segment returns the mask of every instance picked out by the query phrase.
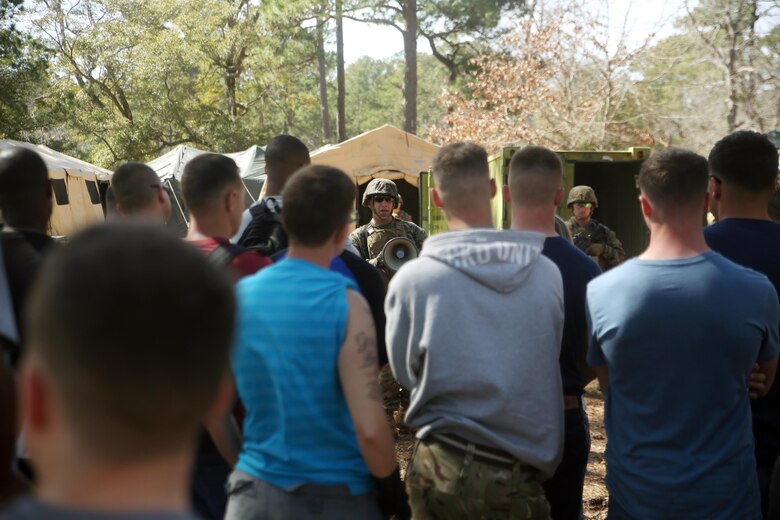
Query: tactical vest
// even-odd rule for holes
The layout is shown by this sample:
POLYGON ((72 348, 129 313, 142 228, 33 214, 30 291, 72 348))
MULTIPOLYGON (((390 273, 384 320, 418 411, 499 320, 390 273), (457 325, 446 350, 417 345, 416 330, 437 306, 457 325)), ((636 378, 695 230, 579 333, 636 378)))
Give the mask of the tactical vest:
POLYGON ((247 249, 257 251, 269 257, 279 251, 288 247, 288 240, 287 235, 282 225, 279 211, 272 211, 268 205, 268 199, 265 199, 259 204, 249 209, 252 219, 239 240, 238 244, 247 249))
POLYGON ((366 240, 369 255, 369 259, 379 256, 387 242, 392 239, 398 237, 407 237, 406 228, 402 225, 398 225, 395 219, 392 224, 386 228, 375 227, 370 224, 366 226, 365 231, 367 235, 366 240))

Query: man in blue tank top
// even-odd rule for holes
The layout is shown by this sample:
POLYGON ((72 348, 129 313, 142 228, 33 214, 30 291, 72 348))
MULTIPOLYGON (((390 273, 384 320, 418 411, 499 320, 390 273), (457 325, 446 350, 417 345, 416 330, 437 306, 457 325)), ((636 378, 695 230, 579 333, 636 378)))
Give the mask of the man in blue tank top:
POLYGON ((243 280, 236 286, 239 304, 236 348, 232 359, 237 388, 247 411, 244 427, 244 442, 235 472, 229 477, 227 519, 380 518, 383 513, 408 517, 408 509, 399 477, 392 434, 384 413, 378 381, 376 336, 369 308, 353 282, 328 268, 333 258, 340 254, 354 218, 355 183, 340 170, 323 166, 309 166, 294 174, 284 189, 285 210, 282 217, 290 241, 287 258, 243 280))
POLYGON ((608 438, 606 483, 610 494, 609 518, 674 519, 692 518, 757 520, 761 517, 748 388, 752 366, 756 363, 771 385, 777 365, 780 311, 775 290, 765 276, 737 265, 708 249, 700 224, 707 198, 708 166, 705 158, 685 150, 669 148, 652 156, 642 165, 638 177, 642 213, 651 235, 649 247, 639 256, 592 280, 587 291, 589 338, 588 362, 596 368, 605 396, 605 424, 608 438))

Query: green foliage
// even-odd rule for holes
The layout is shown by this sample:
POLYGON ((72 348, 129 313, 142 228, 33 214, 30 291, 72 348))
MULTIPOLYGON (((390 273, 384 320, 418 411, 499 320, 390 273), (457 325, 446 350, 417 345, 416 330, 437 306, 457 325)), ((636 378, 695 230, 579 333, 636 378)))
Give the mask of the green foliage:
POLYGON ((315 146, 320 141, 317 129, 316 63, 311 36, 300 24, 305 13, 302 2, 266 2, 262 6, 243 0, 183 0, 175 2, 148 0, 75 0, 71 3, 40 4, 33 21, 56 53, 51 91, 74 101, 76 108, 63 124, 62 131, 72 136, 72 151, 88 152, 87 158, 108 167, 129 159, 146 160, 180 143, 229 153, 256 144, 262 144, 279 132, 293 133, 315 146))
POLYGON ((639 95, 650 118, 649 124, 655 127, 666 145, 682 145, 705 153, 716 140, 735 129, 744 128, 767 131, 780 126, 780 26, 771 14, 773 2, 753 0, 705 0, 677 20, 678 33, 662 40, 649 51, 647 58, 635 70, 643 79, 638 85, 639 95))
MULTIPOLYGON (((462 73, 473 70, 469 62, 509 30, 511 25, 503 22, 523 15, 526 11, 525 1, 511 0, 416 0, 418 34, 427 41, 433 54, 447 69, 449 82, 454 83, 462 73)), ((357 2, 358 11, 365 14, 361 17, 368 21, 404 28, 404 12, 410 8, 410 0, 363 0, 357 2)))
POLYGON ((47 58, 41 46, 34 40, 16 28, 15 23, 21 10, 22 0, 0 0, 0 137, 23 138, 24 133, 36 127, 34 100, 39 94, 46 82, 46 64, 47 58))
MULTIPOLYGON (((347 98, 346 102, 347 122, 347 132, 349 136, 354 136, 385 124, 390 124, 400 128, 403 126, 402 91, 404 62, 400 56, 385 60, 376 60, 369 57, 362 57, 346 69, 346 82, 347 98)), ((438 104, 441 88, 446 83, 447 71, 432 55, 420 54, 418 58, 418 113, 420 133, 424 136, 429 127, 436 123, 444 115, 444 108, 438 104)))

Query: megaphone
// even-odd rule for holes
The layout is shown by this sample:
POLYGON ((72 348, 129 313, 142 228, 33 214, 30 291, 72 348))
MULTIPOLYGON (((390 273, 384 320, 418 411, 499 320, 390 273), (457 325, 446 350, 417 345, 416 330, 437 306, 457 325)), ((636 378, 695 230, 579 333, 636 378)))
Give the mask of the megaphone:
POLYGON ((388 241, 383 248, 381 254, 384 264, 393 271, 397 271, 404 263, 417 257, 418 251, 413 241, 404 237, 397 237, 388 241))

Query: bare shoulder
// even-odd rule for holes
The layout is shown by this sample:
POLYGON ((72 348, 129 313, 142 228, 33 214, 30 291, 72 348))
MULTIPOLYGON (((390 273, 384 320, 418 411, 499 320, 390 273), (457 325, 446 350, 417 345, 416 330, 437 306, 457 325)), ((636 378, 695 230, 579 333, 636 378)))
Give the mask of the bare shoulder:
POLYGON ((365 298, 357 290, 351 289, 347 289, 347 301, 349 308, 351 312, 362 313, 366 312, 370 314, 370 308, 365 298))

